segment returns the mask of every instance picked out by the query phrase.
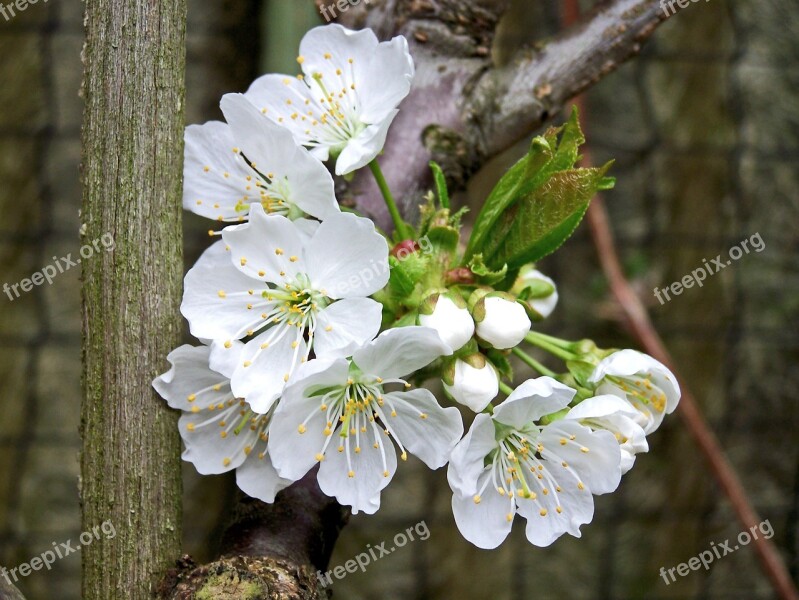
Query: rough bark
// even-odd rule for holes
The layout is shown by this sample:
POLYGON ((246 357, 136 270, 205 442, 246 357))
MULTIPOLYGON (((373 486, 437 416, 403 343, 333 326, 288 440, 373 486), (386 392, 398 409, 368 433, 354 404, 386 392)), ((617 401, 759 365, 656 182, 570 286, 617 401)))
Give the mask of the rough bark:
POLYGON ((9 582, 6 581, 5 577, 0 577, 0 600, 25 600, 25 598, 19 590, 13 585, 9 582))
POLYGON ((207 565, 197 566, 187 556, 165 577, 160 592, 161 597, 176 600, 211 598, 218 600, 260 599, 281 600, 319 600, 329 598, 317 575, 317 570, 325 572, 337 537, 349 516, 349 511, 322 493, 316 482, 316 469, 278 495, 274 504, 269 505, 241 494, 222 540, 220 559, 207 565))
POLYGON ((150 381, 166 368, 165 357, 180 341, 179 307, 182 278, 181 191, 185 50, 185 0, 86 0, 83 95, 85 103, 82 137, 83 245, 111 233, 116 247, 83 260, 83 379, 81 485, 84 530, 88 531, 106 521, 112 521, 117 535, 110 539, 103 535, 83 548, 83 599, 151 598, 158 580, 179 555, 181 534, 181 469, 177 418, 154 393, 150 381))

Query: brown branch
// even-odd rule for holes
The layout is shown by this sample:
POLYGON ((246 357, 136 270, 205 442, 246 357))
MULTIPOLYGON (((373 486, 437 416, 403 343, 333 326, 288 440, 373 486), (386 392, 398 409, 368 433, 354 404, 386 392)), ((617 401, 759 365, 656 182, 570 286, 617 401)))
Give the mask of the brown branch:
POLYGON ((349 511, 321 492, 316 481, 316 468, 302 479, 279 493, 274 504, 267 504, 240 493, 222 538, 220 559, 199 567, 188 557, 183 558, 161 584, 158 597, 175 600, 189 600, 196 597, 210 597, 220 600, 238 600, 242 598, 268 598, 274 600, 323 600, 329 596, 316 571, 325 571, 339 533, 349 519, 349 511))
MULTIPOLYGON (((423 194, 431 185, 428 163, 432 158, 442 164, 453 187, 463 188, 471 175, 490 158, 526 136, 560 110, 567 100, 611 72, 640 51, 642 45, 666 17, 658 0, 610 0, 599 5, 584 18, 549 41, 541 50, 521 49, 507 67, 493 68, 489 55, 497 23, 507 8, 507 0, 385 0, 379 4, 374 0, 368 7, 364 4, 343 14, 343 23, 350 26, 371 26, 384 38, 402 33, 408 40, 418 70, 413 89, 392 126, 381 161, 386 178, 406 215, 411 217, 423 194)), ((342 184, 340 192, 385 227, 389 222, 379 191, 368 173, 359 173, 351 184, 342 184)))

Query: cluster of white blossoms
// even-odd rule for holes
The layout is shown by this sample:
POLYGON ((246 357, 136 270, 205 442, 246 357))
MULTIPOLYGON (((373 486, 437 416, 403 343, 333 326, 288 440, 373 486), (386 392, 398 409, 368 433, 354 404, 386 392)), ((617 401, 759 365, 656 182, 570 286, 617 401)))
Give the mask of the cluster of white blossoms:
POLYGON ((326 162, 341 176, 368 165, 384 185, 377 161, 401 101, 409 94, 415 69, 404 37, 381 43, 370 30, 354 32, 336 24, 310 30, 300 45, 301 76, 264 75, 244 94, 225 94, 220 104, 226 120, 186 128, 183 207, 218 222, 209 234, 218 237, 186 275, 182 312, 200 345, 182 345, 167 356, 171 369, 154 380, 155 390, 182 415, 178 424, 186 448, 183 457, 205 475, 235 470, 238 486, 247 494, 270 503, 282 489, 313 471, 322 491, 358 512, 374 513, 401 460, 412 454, 434 470, 447 465, 455 520, 464 537, 481 548, 495 548, 508 534, 517 511, 526 519, 529 542, 544 547, 566 532, 577 537, 593 515, 593 495, 611 492, 647 445, 646 439, 676 407, 681 393, 673 375, 659 362, 634 350, 604 351, 587 341, 569 342, 536 331, 532 324, 547 318, 559 302, 555 283, 531 264, 491 270, 480 254, 465 252, 460 241, 460 213, 450 214, 447 190, 439 188, 439 206, 431 192, 418 228, 401 221, 389 191, 382 189, 397 232, 389 238, 369 218, 340 210, 326 162), (541 364, 522 345, 564 361, 566 368, 560 375, 541 364), (539 374, 514 387, 511 358, 539 374), (439 380, 445 392, 438 398, 421 383, 439 380), (463 415, 474 415, 464 437, 463 415), (429 241, 424 253, 416 241, 429 241))

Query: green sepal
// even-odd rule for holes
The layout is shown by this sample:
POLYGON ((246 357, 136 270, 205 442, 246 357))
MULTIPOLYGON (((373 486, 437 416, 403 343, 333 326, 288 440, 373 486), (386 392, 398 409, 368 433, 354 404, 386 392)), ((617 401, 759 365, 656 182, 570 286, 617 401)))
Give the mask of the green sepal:
POLYGON ((506 353, 492 348, 487 350, 486 354, 490 362, 494 365, 501 376, 513 381, 513 369, 506 353))
POLYGON ((503 265, 501 269, 497 270, 493 270, 487 267, 483 260, 482 254, 476 254, 469 262, 467 266, 477 277, 477 283, 484 285, 493 285, 502 281, 506 278, 508 271, 507 265, 503 265))
POLYGON ((448 209, 450 208, 450 204, 449 195, 446 182, 446 179, 442 169, 436 162, 432 161, 429 164, 432 171, 437 190, 438 197, 441 208, 448 209))

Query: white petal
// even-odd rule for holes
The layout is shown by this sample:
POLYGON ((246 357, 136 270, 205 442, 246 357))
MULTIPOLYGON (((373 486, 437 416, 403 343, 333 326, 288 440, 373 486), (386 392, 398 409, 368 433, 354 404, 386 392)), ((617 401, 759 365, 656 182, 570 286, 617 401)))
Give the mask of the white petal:
POLYGON ((240 413, 241 407, 238 401, 229 396, 230 400, 224 404, 222 409, 206 410, 197 413, 184 412, 179 421, 179 430, 185 446, 183 459, 194 464, 200 474, 219 474, 235 468, 244 462, 247 457, 247 448, 252 448, 258 440, 258 434, 245 426, 237 436, 234 431, 243 418, 240 413))
POLYGON ((391 110, 397 107, 404 98, 409 94, 414 74, 414 65, 408 49, 407 40, 402 36, 397 36, 389 42, 381 43, 371 54, 368 60, 355 60, 354 65, 355 80, 359 90, 359 97, 362 103, 361 118, 365 123, 376 123, 385 119, 391 110))
POLYGON ((249 224, 223 230, 222 235, 224 242, 229 246, 232 264, 243 273, 253 278, 282 285, 286 277, 293 278, 298 273, 307 271, 302 259, 304 242, 302 236, 297 228, 290 220, 278 215, 267 215, 258 203, 251 207, 249 224))
POLYGON ((214 244, 204 252, 185 277, 183 301, 181 305, 181 312, 189 322, 191 332, 195 337, 216 340, 228 340, 243 337, 247 329, 259 321, 253 311, 246 309, 251 296, 247 293, 251 288, 257 296, 266 289, 265 285, 243 274, 233 265, 230 254, 225 249, 225 243, 220 241, 214 244))
POLYGON ((619 413, 629 415, 634 415, 637 411, 629 402, 624 399, 614 395, 605 394, 585 399, 574 407, 566 414, 565 418, 570 419, 579 419, 600 418, 619 413))
POLYGON ((337 159, 335 171, 338 176, 345 175, 363 167, 376 158, 383 149, 389 128, 399 111, 393 109, 383 120, 368 126, 355 137, 350 140, 337 159))
POLYGON ((388 247, 385 239, 376 231, 373 223, 368 219, 345 213, 336 213, 327 218, 320 226, 306 248, 307 271, 315 288, 324 291, 327 296, 333 298, 368 296, 383 288, 388 281, 389 274, 388 261, 388 247))
POLYGON ((235 138, 247 158, 261 173, 274 175, 273 181, 285 181, 290 191, 287 200, 295 204, 306 213, 320 219, 339 211, 334 195, 334 182, 327 169, 305 149, 298 145, 288 130, 274 123, 266 117, 242 94, 227 94, 222 98, 221 106, 235 138))
POLYGON ((477 493, 477 481, 484 468, 484 458, 498 446, 495 437, 495 429, 490 415, 482 413, 476 416, 467 434, 455 447, 451 453, 447 476, 450 487, 458 495, 472 496, 477 493))
MULTIPOLYGON (((452 500, 452 508, 457 526, 464 538, 476 546, 483 549, 492 549, 497 547, 503 542, 510 532, 512 527, 512 516, 510 521, 506 515, 515 513, 515 507, 507 496, 501 496, 489 482, 478 504, 475 500, 473 495, 465 496, 455 493, 452 500)), ((478 480, 478 486, 482 487, 491 472, 487 469, 482 472, 478 480)))
POLYGON ((239 488, 249 496, 268 503, 273 503, 277 493, 291 484, 291 480, 281 478, 272 464, 271 459, 267 451, 265 443, 259 442, 257 446, 253 449, 247 459, 236 471, 236 482, 239 488))
MULTIPOLYGON (((308 120, 303 121, 298 114, 304 108, 306 99, 313 102, 313 97, 310 90, 306 84, 293 76, 278 74, 268 74, 260 77, 252 83, 244 95, 259 111, 273 122, 285 128, 291 132, 297 144, 305 145, 311 141, 311 137, 308 133, 308 120)), ((324 160, 320 157, 316 156, 320 160, 324 160)))
POLYGON ((437 358, 450 353, 449 347, 442 342, 435 330, 419 326, 410 326, 391 329, 383 332, 375 340, 353 353, 353 362, 366 374, 386 379, 404 376, 424 367, 437 358))
POLYGON ((262 414, 266 413, 282 392, 293 371, 299 364, 306 351, 305 341, 296 335, 300 330, 292 326, 280 324, 269 329, 247 342, 231 379, 232 390, 238 397, 245 398, 255 411, 262 414), (268 344, 267 348, 262 348, 262 344, 268 344))
POLYGON ((592 431, 575 421, 563 419, 552 423, 543 428, 538 441, 544 448, 542 456, 556 463, 566 461, 579 476, 593 494, 602 494, 612 492, 617 488, 621 477, 619 443, 609 431, 592 431))
POLYGON ((515 497, 519 513, 527 520, 526 535, 531 543, 542 548, 548 546, 564 533, 580 537, 579 527, 591 521, 594 510, 593 497, 587 486, 579 487, 580 482, 572 470, 546 460, 542 464, 543 469, 538 471, 543 476, 540 480, 534 477, 528 478, 530 482, 530 490, 536 494, 535 498, 515 497), (545 488, 547 493, 542 493, 545 488))
POLYGON ((550 377, 540 377, 523 382, 512 394, 494 410, 494 420, 519 429, 544 416, 558 411, 566 407, 574 396, 576 391, 550 377))
POLYGON ((196 405, 205 408, 210 404, 214 405, 230 395, 230 387, 227 377, 209 368, 209 359, 210 349, 206 346, 195 347, 190 345, 183 345, 172 351, 167 358, 171 366, 170 370, 156 378, 153 382, 153 386, 172 408, 189 411, 196 405), (212 390, 215 385, 221 385, 220 391, 212 390))
POLYGON ((228 124, 216 121, 212 121, 201 125, 189 125, 184 134, 185 146, 183 204, 185 209, 210 219, 236 222, 247 217, 249 210, 246 203, 239 205, 239 201, 257 199, 258 194, 254 192, 251 182, 245 179, 256 175, 239 154, 233 150, 236 145, 228 124), (245 210, 236 210, 237 205, 245 210))
POLYGON ((210 367, 221 374, 230 379, 239 363, 241 355, 244 349, 244 344, 240 341, 231 341, 226 348, 226 343, 217 341, 210 344, 211 350, 209 360, 210 367))
POLYGON ((346 298, 335 302, 317 314, 317 324, 314 336, 314 350, 317 357, 348 357, 358 348, 374 338, 379 331, 382 318, 382 304, 368 298, 346 298))
MULTIPOLYGON (((298 369, 296 376, 296 382, 288 386, 273 416, 269 431, 269 451, 272 462, 280 476, 292 480, 298 480, 308 472, 317 462, 316 456, 322 451, 326 438, 324 434, 326 413, 321 410, 321 397, 317 396, 308 398, 309 394, 318 389, 346 384, 349 366, 346 360, 324 361, 316 359, 308 362, 298 369), (304 423, 304 433, 300 433, 300 426, 304 423)), ((334 431, 332 435, 339 435, 334 431)))
POLYGON ((463 434, 463 426, 459 410, 454 407, 442 408, 428 389, 417 389, 412 391, 388 393, 384 397, 389 409, 395 409, 396 417, 388 410, 383 411, 387 414, 386 424, 397 437, 400 443, 432 469, 436 469, 446 464, 453 449, 463 434))
POLYGON ((302 69, 307 76, 311 76, 315 73, 322 73, 324 82, 333 82, 338 80, 337 67, 349 73, 348 60, 352 57, 354 66, 369 59, 377 49, 379 41, 371 29, 351 30, 337 24, 331 24, 326 26, 320 26, 307 31, 300 44, 300 54, 303 58, 302 69))
POLYGON ((373 448, 377 439, 373 429, 367 429, 366 433, 361 435, 362 450, 358 453, 351 450, 349 454, 350 460, 348 464, 346 451, 339 452, 333 444, 329 447, 321 464, 318 475, 319 488, 329 496, 335 497, 341 504, 351 506, 353 514, 363 511, 368 514, 376 513, 380 505, 380 492, 391 482, 397 466, 395 447, 387 436, 382 436, 382 431, 378 429, 376 435, 380 437, 378 442, 382 448, 373 448), (349 477, 350 467, 355 476, 349 477), (382 459, 385 453, 385 465, 382 459))
POLYGON ((660 387, 667 396, 665 413, 669 414, 675 410, 678 404, 681 394, 678 382, 669 369, 657 360, 646 354, 633 350, 625 349, 612 354, 600 362, 588 381, 596 383, 608 375, 627 377, 649 372, 653 374, 653 383, 660 387))

